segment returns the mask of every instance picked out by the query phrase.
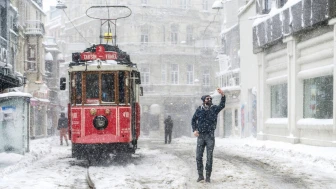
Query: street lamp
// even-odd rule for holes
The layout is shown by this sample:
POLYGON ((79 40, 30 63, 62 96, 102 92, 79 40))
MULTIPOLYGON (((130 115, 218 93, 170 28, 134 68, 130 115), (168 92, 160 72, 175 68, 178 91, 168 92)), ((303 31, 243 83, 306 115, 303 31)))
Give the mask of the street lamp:
POLYGON ((219 9, 217 10, 222 9, 223 9, 223 0, 217 0, 213 3, 212 8, 213 9, 219 9))
POLYGON ((57 9, 66 9, 67 7, 63 2, 59 0, 56 6, 57 9))
POLYGON ((56 8, 62 10, 68 19, 75 29, 79 34, 87 43, 91 45, 93 43, 91 43, 81 34, 77 28, 73 23, 66 13, 64 9, 68 8, 67 7, 61 0, 58 0, 58 2, 56 6, 56 8))

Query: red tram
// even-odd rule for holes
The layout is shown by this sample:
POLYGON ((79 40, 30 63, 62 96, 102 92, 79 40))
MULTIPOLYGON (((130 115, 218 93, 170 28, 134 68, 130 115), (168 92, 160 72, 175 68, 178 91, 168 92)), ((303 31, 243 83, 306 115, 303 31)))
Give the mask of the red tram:
MULTIPOLYGON (((137 143, 140 133, 140 112, 139 97, 142 93, 140 85, 140 74, 136 66, 136 64, 132 63, 128 54, 119 49, 117 45, 99 44, 86 49, 84 52, 72 54, 72 61, 69 65, 68 71, 69 75, 69 102, 68 107, 69 129, 69 133, 72 143, 72 157, 81 158, 90 155, 100 155, 104 153, 134 153, 137 148, 137 143)), ((60 78, 61 90, 65 90, 66 78, 60 78)))

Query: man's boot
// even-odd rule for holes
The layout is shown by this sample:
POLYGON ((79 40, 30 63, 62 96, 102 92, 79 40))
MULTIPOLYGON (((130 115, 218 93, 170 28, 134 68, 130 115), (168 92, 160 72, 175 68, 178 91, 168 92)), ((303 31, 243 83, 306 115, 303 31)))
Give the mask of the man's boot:
POLYGON ((205 181, 210 183, 210 180, 211 172, 206 172, 206 180, 205 181))
POLYGON ((204 178, 204 177, 202 172, 199 172, 198 174, 199 176, 197 180, 197 182, 199 182, 205 179, 204 178))

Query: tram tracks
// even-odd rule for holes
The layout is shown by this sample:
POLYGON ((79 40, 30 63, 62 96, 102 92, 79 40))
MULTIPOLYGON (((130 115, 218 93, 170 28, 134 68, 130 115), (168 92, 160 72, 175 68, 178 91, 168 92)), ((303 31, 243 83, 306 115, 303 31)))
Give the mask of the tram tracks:
POLYGON ((95 185, 90 176, 89 169, 89 167, 87 168, 86 181, 90 189, 95 189, 95 185))

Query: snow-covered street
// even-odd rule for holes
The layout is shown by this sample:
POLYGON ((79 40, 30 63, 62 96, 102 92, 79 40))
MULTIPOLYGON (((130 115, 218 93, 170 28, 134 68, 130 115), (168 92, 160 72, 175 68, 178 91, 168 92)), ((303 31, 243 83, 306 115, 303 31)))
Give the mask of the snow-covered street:
MULTIPOLYGON (((253 138, 242 139, 234 138, 224 139, 216 137, 216 145, 214 153, 214 160, 213 171, 210 184, 196 182, 197 174, 195 158, 196 138, 185 137, 174 139, 172 144, 166 144, 157 138, 142 137, 139 143, 139 149, 135 155, 127 159, 114 158, 104 163, 91 165, 89 171, 92 180, 98 189, 103 188, 322 188, 336 188, 336 148, 317 147, 298 144, 294 145, 285 143, 266 141, 259 141, 253 138)), ((24 156, 4 153, 0 153, 0 188, 86 188, 85 177, 87 173, 87 162, 71 158, 71 146, 59 146, 57 137, 32 140, 32 151, 24 156)))

